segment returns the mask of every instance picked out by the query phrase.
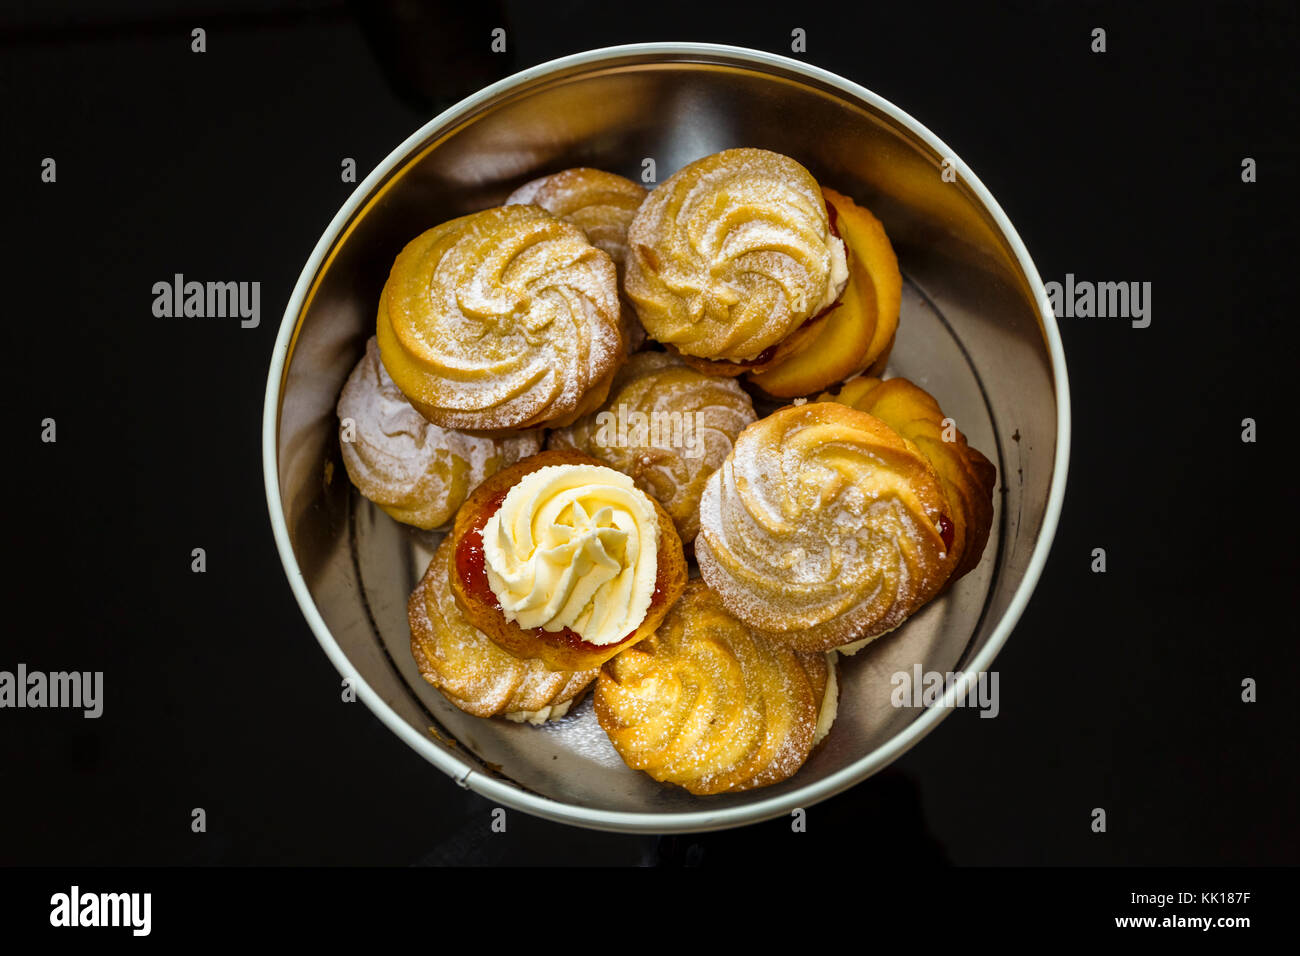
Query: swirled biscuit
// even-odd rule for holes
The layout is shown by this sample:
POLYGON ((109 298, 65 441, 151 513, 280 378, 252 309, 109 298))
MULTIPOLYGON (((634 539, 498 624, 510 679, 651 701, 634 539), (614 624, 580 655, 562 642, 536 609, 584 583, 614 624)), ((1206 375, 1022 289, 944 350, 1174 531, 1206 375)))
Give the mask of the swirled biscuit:
POLYGON ((539 429, 498 438, 479 436, 440 427, 427 421, 404 397, 383 368, 375 338, 368 340, 365 353, 345 384, 336 407, 340 423, 340 448, 347 475, 360 492, 394 519, 427 530, 447 524, 473 489, 489 475, 540 450, 541 438, 539 429))
POLYGON ((987 542, 993 517, 992 497, 997 470, 982 453, 969 445, 966 438, 945 415, 938 403, 930 394, 905 378, 893 378, 883 382, 880 378, 863 377, 848 381, 838 393, 819 396, 820 401, 832 400, 857 408, 880 419, 917 447, 935 469, 948 499, 954 530, 949 583, 963 576, 978 564, 987 542))
POLYGON ((619 175, 587 167, 576 167, 535 179, 519 187, 506 200, 506 204, 530 204, 538 206, 579 227, 593 244, 607 252, 619 268, 626 261, 628 228, 647 193, 642 186, 619 175))
POLYGON ((838 301, 828 312, 802 329, 797 346, 749 376, 749 380, 773 396, 790 398, 809 395, 859 373, 879 374, 887 364, 899 322, 902 282, 897 259, 881 222, 847 196, 823 186, 833 230, 843 239, 847 250, 849 279, 838 301))
POLYGON ((539 661, 520 660, 497 647, 484 634, 466 621, 451 593, 450 578, 453 549, 449 539, 444 539, 408 602, 412 653, 422 676, 460 710, 481 717, 504 716, 508 719, 538 723, 561 716, 596 677, 596 669, 578 672, 552 671, 539 661))
MULTIPOLYGON (((641 185, 616 174, 587 167, 575 167, 533 180, 519 187, 506 200, 506 204, 534 204, 579 227, 593 244, 610 255, 617 268, 621 286, 628 249, 627 240, 628 227, 647 192, 641 185)), ((628 353, 634 352, 644 341, 645 333, 631 306, 623 301, 620 317, 621 326, 628 353)))
POLYGON ((951 570, 952 523, 949 505, 933 468, 915 448, 877 418, 841 404, 819 402, 786 407, 744 429, 724 465, 708 480, 700 506, 701 529, 694 546, 701 574, 733 614, 766 635, 801 650, 827 650, 892 629, 938 592, 951 570))
POLYGON ((689 164, 653 190, 639 209, 631 225, 625 289, 649 335, 688 356, 706 360, 758 364, 787 337, 834 303, 849 278, 843 243, 832 234, 823 193, 811 174, 794 159, 766 150, 745 148, 723 151, 689 164))
POLYGON ((398 254, 380 299, 376 332, 382 360, 397 386, 426 418, 442 427, 493 432, 515 428, 568 424, 602 402, 623 355, 615 266, 608 254, 592 245, 578 228, 533 205, 512 205, 485 210, 440 225, 416 237, 398 254))
POLYGON ((640 488, 657 500, 672 518, 684 543, 694 540, 699 528, 699 502, 707 477, 723 463, 741 429, 756 419, 751 399, 734 380, 704 375, 669 353, 645 352, 634 355, 616 377, 609 397, 602 409, 548 435, 548 447, 577 449, 632 477, 640 488))
POLYGON ((832 655, 801 652, 762 636, 730 614, 713 591, 698 579, 689 583, 683 595, 651 637, 608 661, 600 672, 593 704, 599 722, 626 763, 662 782, 674 783, 700 796, 768 786, 792 776, 804 763, 814 745, 830 726, 836 705, 832 655))

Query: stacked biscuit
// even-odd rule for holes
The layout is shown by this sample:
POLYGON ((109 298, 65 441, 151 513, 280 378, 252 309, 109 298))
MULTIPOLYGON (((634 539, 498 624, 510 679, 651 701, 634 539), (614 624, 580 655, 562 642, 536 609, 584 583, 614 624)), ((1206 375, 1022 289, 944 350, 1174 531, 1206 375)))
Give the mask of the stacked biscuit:
POLYGON ((499 206, 437 225, 411 241, 397 257, 380 299, 376 333, 338 400, 343 461, 356 488, 399 522, 448 532, 409 602, 413 654, 424 677, 467 714, 539 722, 563 716, 594 682, 596 717, 628 765, 702 795, 770 785, 793 775, 829 730, 837 707, 836 655, 896 627, 979 562, 991 524, 994 469, 966 440, 927 393, 904 379, 881 379, 898 327, 902 280, 883 226, 853 199, 822 187, 798 161, 761 149, 732 149, 690 163, 652 191, 605 171, 572 168, 525 184, 499 206), (759 408, 796 400, 760 418, 759 408))

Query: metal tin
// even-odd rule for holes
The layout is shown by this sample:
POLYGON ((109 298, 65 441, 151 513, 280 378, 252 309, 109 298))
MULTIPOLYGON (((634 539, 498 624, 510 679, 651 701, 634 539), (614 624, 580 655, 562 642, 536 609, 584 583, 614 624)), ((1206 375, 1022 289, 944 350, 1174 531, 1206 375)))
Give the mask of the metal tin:
POLYGON ((341 674, 354 679, 359 698, 400 738, 457 782, 497 803, 561 822, 611 831, 694 832, 746 824, 805 808, 853 785, 890 763, 933 729, 1007 640, 1045 564, 1064 495, 1070 424, 1066 367, 1057 328, 1040 276, 1005 213, 966 165, 923 125, 870 91, 814 66, 767 53, 712 44, 656 43, 607 48, 555 60, 500 81, 439 115, 396 148, 360 185, 331 222, 305 265, 285 311, 268 375, 263 431, 265 483, 275 540, 296 598, 314 634, 341 674), (842 664, 839 717, 828 739, 793 779, 761 790, 704 798, 664 786, 622 765, 584 703, 573 716, 540 728, 464 716, 419 679, 409 652, 404 599, 427 562, 433 540, 399 526, 354 493, 338 460, 335 401, 373 328, 377 298, 394 256, 410 238, 440 221, 501 202, 514 187, 537 175, 575 165, 593 165, 639 179, 651 159, 659 180, 699 156, 742 144, 793 155, 821 181, 866 203, 886 225, 905 276, 903 316, 889 372, 908 376, 930 391, 999 470, 995 526, 980 567, 906 623, 842 664), (938 705, 922 709, 891 706, 891 676, 919 664, 924 671, 966 673, 938 705))

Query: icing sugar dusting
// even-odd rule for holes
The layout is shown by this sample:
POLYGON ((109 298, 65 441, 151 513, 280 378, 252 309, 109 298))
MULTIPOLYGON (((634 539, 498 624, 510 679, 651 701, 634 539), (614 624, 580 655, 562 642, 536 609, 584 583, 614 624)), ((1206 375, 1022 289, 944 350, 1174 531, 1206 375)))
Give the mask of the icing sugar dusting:
POLYGON ((641 206, 629 229, 626 290, 651 336, 694 356, 742 361, 752 359, 793 332, 838 291, 842 246, 831 232, 823 194, 810 173, 792 158, 764 150, 747 148, 727 150, 689 164, 655 189, 641 206))
POLYGON ((645 771, 658 780, 677 784, 699 795, 736 791, 767 785, 792 776, 806 760, 815 740, 830 678, 827 655, 801 653, 759 635, 727 612, 716 595, 697 579, 693 581, 655 634, 619 655, 599 674, 594 706, 602 727, 629 766, 645 771))
POLYGON ((672 518, 684 543, 693 540, 699 529, 699 500, 709 475, 724 463, 738 434, 756 418, 751 399, 734 379, 703 375, 675 356, 661 351, 635 354, 617 376, 609 397, 601 409, 548 436, 548 448, 571 448, 592 456, 635 479, 636 485, 659 502, 672 518))
POLYGON ((489 209, 442 224, 414 239, 398 256, 382 297, 378 328, 385 361, 400 388, 419 405, 424 415, 442 426, 478 430, 502 430, 556 422, 563 424, 585 411, 581 401, 612 374, 623 348, 616 270, 611 256, 591 244, 580 229, 534 205, 511 205, 489 209))
POLYGON ((596 668, 581 672, 551 671, 539 660, 522 660, 497 647, 486 635, 472 626, 460 612, 450 588, 452 544, 445 538, 409 601, 409 614, 413 654, 423 678, 441 691, 457 707, 478 717, 504 716, 510 719, 538 723, 565 715, 571 702, 596 678, 596 668))
POLYGON ((728 460, 707 482, 700 505, 701 531, 695 545, 702 577, 719 592, 728 610, 758 629, 784 637, 800 648, 827 650, 893 626, 931 597, 944 582, 945 559, 942 540, 928 515, 944 505, 941 489, 922 459, 881 422, 864 413, 844 414, 842 405, 817 403, 786 407, 742 431, 728 460))
MULTIPOLYGON (((593 245, 610 255, 616 267, 620 287, 622 286, 628 253, 628 229, 647 192, 641 185, 623 177, 597 169, 578 167, 535 179, 515 190, 506 200, 506 204, 530 204, 538 206, 581 229, 593 245)), ((645 333, 630 304, 624 303, 620 313, 620 326, 629 355, 644 342, 645 333)))
POLYGON ((341 452, 348 476, 363 494, 399 520, 430 530, 449 521, 471 491, 489 475, 540 450, 541 432, 536 429, 501 438, 476 436, 432 424, 413 408, 386 372, 380 357, 375 337, 368 340, 365 354, 346 381, 335 410, 340 420, 341 452))

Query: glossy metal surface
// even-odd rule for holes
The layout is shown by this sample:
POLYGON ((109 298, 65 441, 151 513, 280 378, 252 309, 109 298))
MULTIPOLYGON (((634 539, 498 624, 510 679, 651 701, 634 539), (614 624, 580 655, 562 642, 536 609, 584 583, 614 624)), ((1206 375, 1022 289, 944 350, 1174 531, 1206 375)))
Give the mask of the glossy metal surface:
POLYGON ((972 173, 925 128, 870 92, 815 68, 770 54, 699 44, 652 44, 593 51, 534 68, 494 85, 435 119, 395 150, 360 186, 329 227, 307 264, 286 310, 268 381, 263 445, 271 521, 290 582, 312 629, 342 674, 356 678, 360 697, 395 733, 454 779, 500 803, 550 818, 597 828, 665 832, 731 827, 806 807, 880 770, 933 728, 948 709, 897 709, 888 700, 895 670, 987 670, 1027 600, 1047 554, 1063 494, 1068 448, 1068 393, 1059 338, 1040 279, 1009 222, 972 173), (373 327, 376 301, 394 256, 411 237, 443 220, 498 203, 522 181, 576 164, 602 167, 639 180, 649 158, 660 181, 693 158, 742 144, 794 155, 821 181, 866 203, 886 224, 906 279, 901 327, 888 374, 907 375, 932 392, 1000 472, 995 527, 980 567, 899 629, 842 664, 840 715, 828 740, 791 781, 749 793, 701 799, 660 785, 622 765, 596 724, 588 701, 564 721, 540 729, 464 716, 418 678, 408 648, 405 601, 436 539, 399 526, 353 492, 338 457, 334 402, 373 327), (948 157, 959 176, 946 183, 939 171, 948 157))

